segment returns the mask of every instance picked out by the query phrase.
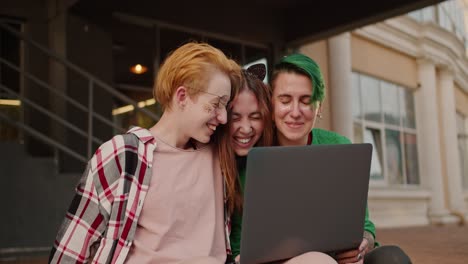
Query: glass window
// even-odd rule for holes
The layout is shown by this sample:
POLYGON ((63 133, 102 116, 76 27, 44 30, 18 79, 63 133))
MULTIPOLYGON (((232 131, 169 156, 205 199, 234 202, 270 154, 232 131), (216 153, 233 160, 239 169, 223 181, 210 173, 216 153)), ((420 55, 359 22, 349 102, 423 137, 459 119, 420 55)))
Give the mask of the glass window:
POLYGON ((380 93, 379 84, 379 80, 364 75, 360 75, 361 94, 365 95, 365 100, 362 101, 363 107, 363 115, 366 120, 379 122, 382 120, 381 111, 380 93))
POLYGON ((468 127, 467 129, 468 124, 466 117, 459 113, 457 113, 458 146, 459 150, 460 162, 461 172, 463 183, 464 188, 468 190, 468 127))
POLYGON ((388 179, 389 184, 403 184, 404 182, 402 168, 402 154, 400 140, 400 132, 394 130, 386 129, 386 163, 388 179))
POLYGON ((382 97, 385 100, 382 100, 382 104, 384 116, 384 122, 387 124, 400 125, 399 100, 399 94, 397 89, 395 85, 387 82, 381 82, 382 97))
POLYGON ((415 110, 414 102, 414 98, 412 92, 406 89, 399 89, 400 97, 401 108, 401 113, 403 124, 404 127, 411 128, 416 128, 415 115, 414 108, 415 110))
POLYGON ((413 93, 409 90, 398 85, 357 73, 353 73, 353 109, 355 142, 362 142, 371 143, 374 148, 371 169, 371 180, 383 182, 390 185, 419 184, 419 167, 417 147, 417 139, 415 119, 414 100, 413 93), (363 115, 356 114, 360 109, 363 109, 363 115))
POLYGON ((381 135, 380 130, 376 129, 366 128, 364 134, 364 142, 372 144, 373 148, 371 165, 371 169, 370 178, 373 180, 383 179, 384 175, 382 169, 382 154, 381 135))
POLYGON ((422 10, 415 10, 417 11, 410 12, 408 15, 414 19, 418 21, 423 21, 423 15, 421 11, 422 10))
POLYGON ((354 143, 364 143, 364 137, 362 128, 362 124, 358 123, 359 122, 354 122, 353 126, 354 130, 354 143))
MULTIPOLYGON (((21 120, 22 110, 21 103, 14 93, 21 93, 20 82, 21 79, 20 72, 4 63, 0 61, 0 83, 4 88, 0 87, 0 114, 4 115, 9 119, 16 122, 21 120)), ((20 39, 2 28, 0 28, 0 58, 17 67, 22 67, 20 58, 21 50, 21 44, 20 39)), ((16 142, 22 140, 20 132, 16 127, 7 122, 3 119, 0 119, 0 141, 11 141, 16 142)), ((20 23, 13 23, 2 21, 16 30, 21 31, 22 27, 20 23)))
POLYGON ((359 88, 360 88, 359 81, 359 75, 354 73, 352 75, 352 86, 353 92, 352 90, 353 98, 352 105, 353 113, 353 117, 356 118, 361 118, 361 104, 359 88))
POLYGON ((432 6, 425 8, 421 10, 422 16, 422 20, 425 21, 434 21, 434 7, 432 6))
POLYGON ((407 184, 420 184, 419 177, 419 168, 418 157, 416 137, 414 134, 408 133, 404 133, 403 136, 404 151, 405 156, 406 166, 407 184))

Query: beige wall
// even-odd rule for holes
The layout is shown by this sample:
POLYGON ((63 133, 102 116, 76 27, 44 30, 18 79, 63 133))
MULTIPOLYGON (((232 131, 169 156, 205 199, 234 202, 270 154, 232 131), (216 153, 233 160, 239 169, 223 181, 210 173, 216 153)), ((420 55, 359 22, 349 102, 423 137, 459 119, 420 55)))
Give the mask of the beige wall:
POLYGON ((456 110, 464 115, 468 117, 468 94, 463 91, 456 83, 455 85, 455 96, 456 110))
POLYGON ((326 90, 326 95, 325 100, 322 107, 322 119, 317 119, 315 127, 326 129, 331 129, 331 118, 329 98, 328 75, 328 54, 327 41, 325 40, 320 41, 305 45, 299 48, 299 52, 304 54, 310 57, 317 62, 323 74, 326 90))
POLYGON ((416 88, 418 83, 417 72, 417 64, 415 59, 391 49, 382 46, 373 42, 366 40, 353 34, 351 38, 352 66, 353 71, 364 73, 385 80, 402 85, 409 88, 416 88))

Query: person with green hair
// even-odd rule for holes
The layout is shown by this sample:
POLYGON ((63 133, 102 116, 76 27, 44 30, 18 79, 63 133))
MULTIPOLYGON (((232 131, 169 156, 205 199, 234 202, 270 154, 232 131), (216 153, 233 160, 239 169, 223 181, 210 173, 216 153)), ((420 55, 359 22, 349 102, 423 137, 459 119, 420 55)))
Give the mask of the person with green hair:
MULTIPOLYGON (((322 73, 317 63, 309 57, 302 54, 293 54, 283 58, 274 67, 271 80, 272 96, 273 120, 276 128, 275 141, 276 145, 285 146, 295 146, 329 144, 351 144, 349 139, 335 132, 314 128, 317 118, 322 118, 322 105, 325 98, 325 87, 322 73)), ((367 207, 366 209, 363 239, 358 249, 336 254, 335 258, 338 263, 411 263, 410 258, 397 246, 386 246, 373 249, 380 245, 375 241, 375 226, 370 219, 367 207)))

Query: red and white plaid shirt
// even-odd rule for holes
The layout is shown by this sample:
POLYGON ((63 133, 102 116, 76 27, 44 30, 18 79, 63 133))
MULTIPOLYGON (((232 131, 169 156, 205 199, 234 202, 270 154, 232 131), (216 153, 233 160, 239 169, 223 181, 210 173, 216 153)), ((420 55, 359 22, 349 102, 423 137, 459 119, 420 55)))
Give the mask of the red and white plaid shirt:
MULTIPOLYGON (((135 127, 123 135, 118 135, 99 147, 90 161, 81 180, 76 188, 76 193, 57 236, 49 259, 49 263, 124 263, 133 241, 138 221, 152 175, 153 153, 157 145, 153 136, 146 129, 135 127)), ((229 231, 229 218, 225 212, 226 246, 227 253, 230 254, 229 231)))

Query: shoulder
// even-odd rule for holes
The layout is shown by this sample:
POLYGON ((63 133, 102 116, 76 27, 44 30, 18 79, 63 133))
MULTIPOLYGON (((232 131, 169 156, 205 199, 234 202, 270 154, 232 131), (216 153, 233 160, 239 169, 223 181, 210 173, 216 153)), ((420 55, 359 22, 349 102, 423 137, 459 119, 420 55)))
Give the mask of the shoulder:
POLYGON ((109 181, 112 178, 119 177, 123 170, 125 170, 127 165, 136 165, 140 159, 148 160, 147 154, 150 152, 146 145, 148 143, 153 143, 153 137, 148 137, 151 135, 148 130, 140 128, 139 127, 135 134, 135 127, 124 134, 120 134, 113 137, 109 140, 101 145, 96 151, 90 161, 90 168, 92 172, 96 172, 101 171, 109 181))
POLYGON ((137 152, 139 147, 144 145, 148 143, 154 143, 154 138, 148 130, 143 128, 138 127, 134 127, 128 131, 124 134, 115 135, 115 136, 106 142, 101 145, 97 150, 95 155, 99 153, 99 154, 105 158, 111 156, 118 156, 123 154, 127 151, 133 152, 137 152))
POLYGON ((316 128, 315 127, 312 131, 313 139, 313 144, 351 144, 351 141, 346 137, 335 132, 327 130, 316 128))

